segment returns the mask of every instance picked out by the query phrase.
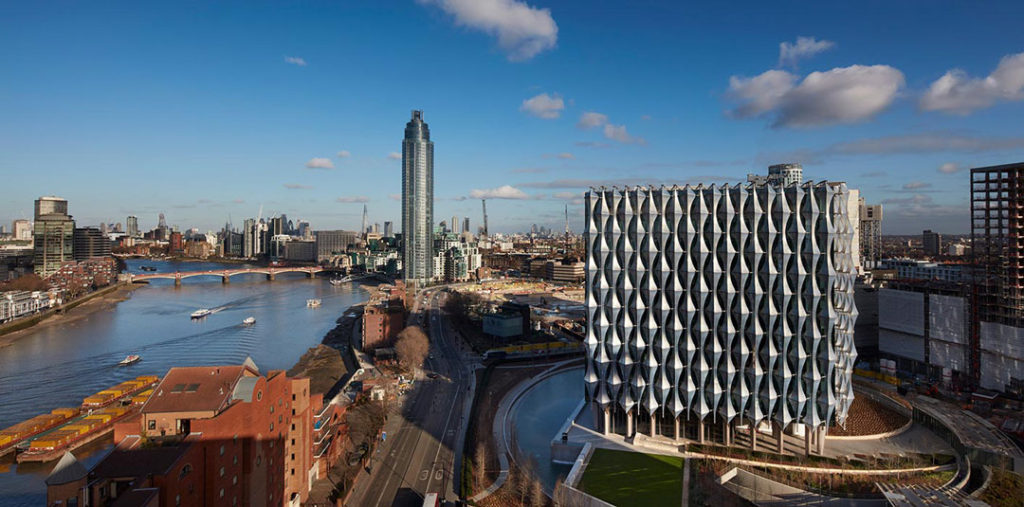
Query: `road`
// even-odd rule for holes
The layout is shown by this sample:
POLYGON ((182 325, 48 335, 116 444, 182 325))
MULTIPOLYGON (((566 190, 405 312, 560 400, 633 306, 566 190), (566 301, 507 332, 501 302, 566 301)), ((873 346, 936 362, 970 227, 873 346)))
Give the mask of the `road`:
POLYGON ((385 427, 387 438, 378 448, 371 462, 372 470, 370 476, 360 478, 347 504, 355 506, 420 506, 426 493, 435 492, 450 503, 457 500, 457 455, 461 447, 464 403, 470 403, 469 380, 470 371, 459 354, 458 345, 450 334, 439 311, 444 295, 439 289, 422 293, 425 309, 417 314, 426 318, 431 342, 430 355, 424 365, 425 372, 438 374, 436 379, 422 378, 417 381, 418 386, 406 396, 399 413, 391 415, 385 427))

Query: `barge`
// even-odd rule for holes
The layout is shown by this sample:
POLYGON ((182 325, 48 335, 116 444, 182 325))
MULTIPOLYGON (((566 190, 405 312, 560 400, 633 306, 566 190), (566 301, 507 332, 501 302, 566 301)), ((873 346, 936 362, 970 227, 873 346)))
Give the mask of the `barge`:
POLYGON ((58 408, 0 431, 0 456, 17 453, 17 461, 47 461, 58 458, 66 451, 75 449, 110 433, 114 423, 137 413, 148 398, 159 379, 155 376, 141 376, 85 398, 81 407, 58 408))

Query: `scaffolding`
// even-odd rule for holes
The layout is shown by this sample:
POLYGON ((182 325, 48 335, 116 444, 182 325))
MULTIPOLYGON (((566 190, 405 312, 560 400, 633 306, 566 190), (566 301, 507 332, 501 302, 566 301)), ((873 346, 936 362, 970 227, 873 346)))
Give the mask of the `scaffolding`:
POLYGON ((1024 162, 971 169, 971 228, 972 262, 974 269, 971 296, 971 357, 972 375, 975 381, 979 378, 981 354, 980 321, 993 322, 1015 327, 1024 327, 1024 162))

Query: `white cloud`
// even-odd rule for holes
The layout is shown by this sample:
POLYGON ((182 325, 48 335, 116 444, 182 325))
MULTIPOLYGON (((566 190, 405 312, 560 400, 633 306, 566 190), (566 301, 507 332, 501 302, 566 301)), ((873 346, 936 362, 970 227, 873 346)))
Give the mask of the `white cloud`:
POLYGON ((542 93, 523 101, 520 110, 538 118, 549 119, 555 119, 559 117, 565 106, 562 98, 557 95, 551 96, 546 93, 542 93))
POLYGON ((823 150, 823 154, 842 154, 847 155, 946 152, 977 152, 1014 150, 1024 148, 1024 137, 994 138, 973 137, 939 132, 941 133, 932 133, 882 137, 859 140, 835 144, 823 150))
POLYGON ((882 65, 867 66, 855 65, 822 72, 813 72, 796 85, 798 77, 786 71, 770 70, 754 78, 731 77, 727 96, 740 104, 729 112, 734 118, 751 118, 772 114, 774 118, 773 127, 805 127, 862 121, 872 117, 883 111, 894 101, 905 82, 903 74, 893 67, 882 65))
POLYGON ((608 143, 592 141, 579 141, 574 143, 575 145, 580 147, 595 148, 605 148, 610 147, 608 143))
POLYGON ((390 152, 387 156, 388 159, 395 160, 400 160, 402 159, 402 155, 400 153, 396 152, 390 152))
POLYGON ((552 195, 557 199, 564 199, 569 200, 576 199, 580 197, 580 192, 565 192, 558 192, 552 195))
POLYGON ((283 59, 287 63, 303 67, 307 65, 307 63, 304 59, 300 57, 295 57, 287 56, 283 59))
POLYGON ((337 203, 366 203, 370 201, 369 197, 363 196, 346 196, 342 197, 338 197, 336 200, 337 203))
POLYGON ((581 129, 589 129, 601 126, 608 122, 608 116, 601 113, 595 112, 584 112, 581 116, 576 126, 581 129))
POLYGON ((950 70, 932 84, 920 100, 920 107, 927 111, 940 111, 956 114, 967 114, 979 109, 990 107, 999 100, 1010 101, 1024 100, 1024 52, 1003 57, 995 70, 985 78, 971 78, 963 70, 957 69, 950 70))
POLYGON ((314 157, 304 164, 306 168, 315 169, 333 169, 334 167, 333 162, 329 158, 321 157, 314 157))
POLYGON ((627 144, 646 144, 646 139, 631 136, 627 131, 625 125, 614 125, 609 123, 604 125, 603 133, 606 138, 627 144))
POLYGON ((509 61, 521 61, 528 60, 543 51, 553 48, 557 41, 558 28, 548 9, 534 8, 519 0, 419 0, 421 3, 435 5, 454 17, 456 24, 481 31, 497 37, 499 47, 506 52, 509 61))
POLYGON ((944 163, 937 169, 941 173, 948 174, 952 174, 961 171, 965 168, 955 163, 944 163))
POLYGON ((238 198, 232 200, 232 203, 236 204, 240 204, 245 203, 245 200, 243 199, 238 198))
POLYGON ((806 58, 834 47, 835 43, 827 40, 818 40, 813 37, 807 37, 799 36, 795 43, 784 42, 780 43, 779 66, 790 65, 794 67, 799 59, 806 58))
POLYGON ((646 115, 646 114, 641 116, 641 119, 647 121, 651 120, 654 118, 650 115, 646 115))
POLYGON ((393 193, 395 194, 390 194, 388 195, 389 199, 397 201, 400 201, 401 199, 401 194, 393 193))
POLYGON ((519 189, 510 185, 503 185, 503 186, 491 189, 473 189, 470 193, 470 197, 474 199, 529 199, 528 195, 519 189))
POLYGON ((347 158, 351 156, 351 153, 347 150, 341 150, 337 152, 336 156, 339 158, 347 158))
POLYGON ((555 158, 567 160, 575 159, 575 157, 572 153, 566 152, 560 152, 562 153, 549 154, 545 154, 541 156, 544 158, 555 158))
POLYGON ((918 190, 931 187, 931 184, 929 183, 918 181, 914 181, 904 184, 902 188, 905 190, 918 190))
POLYGON ((284 188, 296 190, 297 189, 312 189, 313 187, 309 185, 300 184, 292 183, 287 183, 283 184, 284 188))

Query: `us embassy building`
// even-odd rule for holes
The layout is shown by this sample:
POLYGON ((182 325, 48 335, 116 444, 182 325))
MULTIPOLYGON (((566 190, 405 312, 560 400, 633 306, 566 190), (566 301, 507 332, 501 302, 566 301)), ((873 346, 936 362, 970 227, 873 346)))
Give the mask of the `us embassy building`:
POLYGON ((826 429, 833 422, 843 425, 853 397, 851 377, 856 357, 853 332, 857 313, 854 303, 853 227, 847 213, 850 193, 844 183, 808 182, 800 184, 757 183, 737 185, 610 189, 591 189, 586 195, 586 303, 587 309, 585 395, 597 417, 597 426, 602 432, 720 443, 756 447, 758 433, 771 433, 763 444, 782 453, 785 433, 803 438, 807 451, 823 452, 826 429))

